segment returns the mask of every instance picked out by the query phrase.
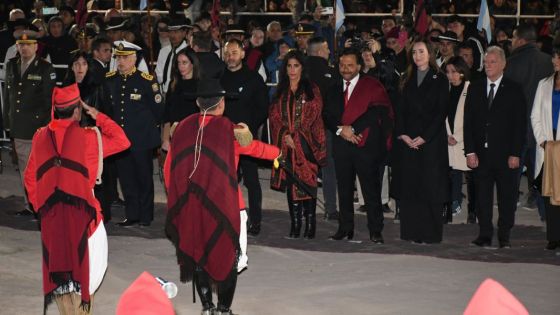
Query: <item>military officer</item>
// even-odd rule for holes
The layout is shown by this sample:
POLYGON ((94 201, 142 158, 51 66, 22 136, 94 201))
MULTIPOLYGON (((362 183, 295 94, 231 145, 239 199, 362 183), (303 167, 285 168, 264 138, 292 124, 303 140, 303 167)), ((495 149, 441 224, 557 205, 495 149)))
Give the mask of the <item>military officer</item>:
POLYGON ((135 64, 140 47, 127 41, 116 41, 114 45, 118 71, 107 72, 105 86, 109 98, 106 102, 111 105, 113 120, 122 127, 131 143, 130 149, 122 153, 116 161, 120 181, 125 201, 125 207, 126 219, 117 225, 127 227, 137 224, 148 227, 153 219, 154 201, 153 164, 153 149, 160 146, 159 125, 163 115, 163 108, 162 97, 158 84, 152 75, 137 70, 135 64))
MULTIPOLYGON (((55 82, 56 74, 51 64, 37 55, 37 42, 35 38, 35 32, 23 31, 16 38, 16 47, 20 55, 9 60, 6 66, 6 78, 4 94, 3 122, 5 129, 10 132, 10 136, 14 139, 14 148, 17 154, 20 175, 26 168, 31 148, 31 141, 34 134, 37 129, 44 126, 50 121, 51 97, 55 82)), ((32 215, 25 193, 25 209, 16 214, 20 215, 32 215)))

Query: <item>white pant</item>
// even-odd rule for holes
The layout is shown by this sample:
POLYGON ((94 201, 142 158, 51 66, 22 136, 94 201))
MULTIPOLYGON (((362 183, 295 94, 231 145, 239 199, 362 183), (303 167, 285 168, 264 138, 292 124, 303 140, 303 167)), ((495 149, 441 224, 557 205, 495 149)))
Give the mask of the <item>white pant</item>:
POLYGON ((240 248, 241 252, 237 268, 238 272, 240 272, 248 266, 247 245, 247 228, 246 224, 248 217, 246 211, 242 210, 240 213, 240 223, 241 221, 239 240, 240 248))

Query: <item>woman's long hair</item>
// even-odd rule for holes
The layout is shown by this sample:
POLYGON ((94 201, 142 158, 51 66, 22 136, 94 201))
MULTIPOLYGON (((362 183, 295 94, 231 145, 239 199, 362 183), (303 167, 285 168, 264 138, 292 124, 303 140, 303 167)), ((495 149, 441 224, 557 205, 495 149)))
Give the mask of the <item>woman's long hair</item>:
POLYGON ((78 50, 72 54, 68 64, 68 68, 65 77, 63 81, 63 86, 75 83, 76 81, 75 75, 72 69, 73 65, 80 57, 87 61, 88 69, 85 76, 80 85, 90 85, 95 80, 91 74, 92 65, 91 67, 91 60, 86 52, 78 50))
POLYGON ((429 56, 429 68, 436 72, 439 72, 439 68, 436 61, 436 55, 435 50, 432 44, 428 40, 423 37, 416 37, 413 41, 407 54, 408 65, 407 70, 405 75, 401 81, 400 87, 401 91, 411 79, 414 73, 416 73, 417 67, 413 59, 413 48, 415 44, 420 43, 424 43, 428 52, 429 56))
POLYGON ((292 50, 287 53, 282 64, 279 74, 279 82, 277 86, 276 92, 273 99, 274 102, 281 98, 281 96, 288 92, 290 88, 290 81, 287 72, 287 67, 289 59, 295 59, 300 63, 302 67, 302 71, 301 76, 296 93, 296 97, 297 97, 304 93, 306 97, 306 101, 313 100, 314 96, 313 90, 313 86, 311 82, 308 77, 307 71, 307 67, 305 57, 302 52, 296 50, 292 50))
POLYGON ((188 48, 184 48, 177 53, 174 58, 171 73, 171 80, 170 84, 169 91, 174 91, 177 84, 182 78, 178 66, 178 58, 181 54, 187 57, 193 66, 192 74, 193 73, 192 79, 198 80, 200 77, 200 64, 199 60, 194 51, 188 48))

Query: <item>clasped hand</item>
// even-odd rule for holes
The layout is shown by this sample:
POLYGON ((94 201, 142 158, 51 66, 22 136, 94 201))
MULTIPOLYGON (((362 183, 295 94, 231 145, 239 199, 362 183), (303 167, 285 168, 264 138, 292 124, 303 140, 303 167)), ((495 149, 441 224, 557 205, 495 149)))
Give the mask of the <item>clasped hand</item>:
POLYGON ((360 134, 356 135, 353 130, 351 126, 346 125, 344 126, 339 126, 337 127, 342 129, 340 135, 343 139, 357 145, 358 144, 359 144, 362 139, 362 135, 360 134))
POLYGON ((422 145, 425 144, 425 140, 423 138, 419 136, 413 139, 412 139, 407 135, 402 135, 397 138, 406 143, 408 147, 412 149, 419 150, 422 145))

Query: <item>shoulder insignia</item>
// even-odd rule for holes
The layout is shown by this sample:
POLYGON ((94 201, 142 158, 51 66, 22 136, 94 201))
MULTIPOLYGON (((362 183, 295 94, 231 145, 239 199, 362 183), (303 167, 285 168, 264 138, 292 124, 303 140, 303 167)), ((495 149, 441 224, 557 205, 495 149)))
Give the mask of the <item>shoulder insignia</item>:
POLYGON ((146 72, 142 72, 141 75, 143 78, 149 81, 152 81, 153 80, 153 76, 146 72))
POLYGON ((105 76, 107 78, 112 77, 116 75, 117 71, 109 71, 111 72, 107 72, 105 76))

